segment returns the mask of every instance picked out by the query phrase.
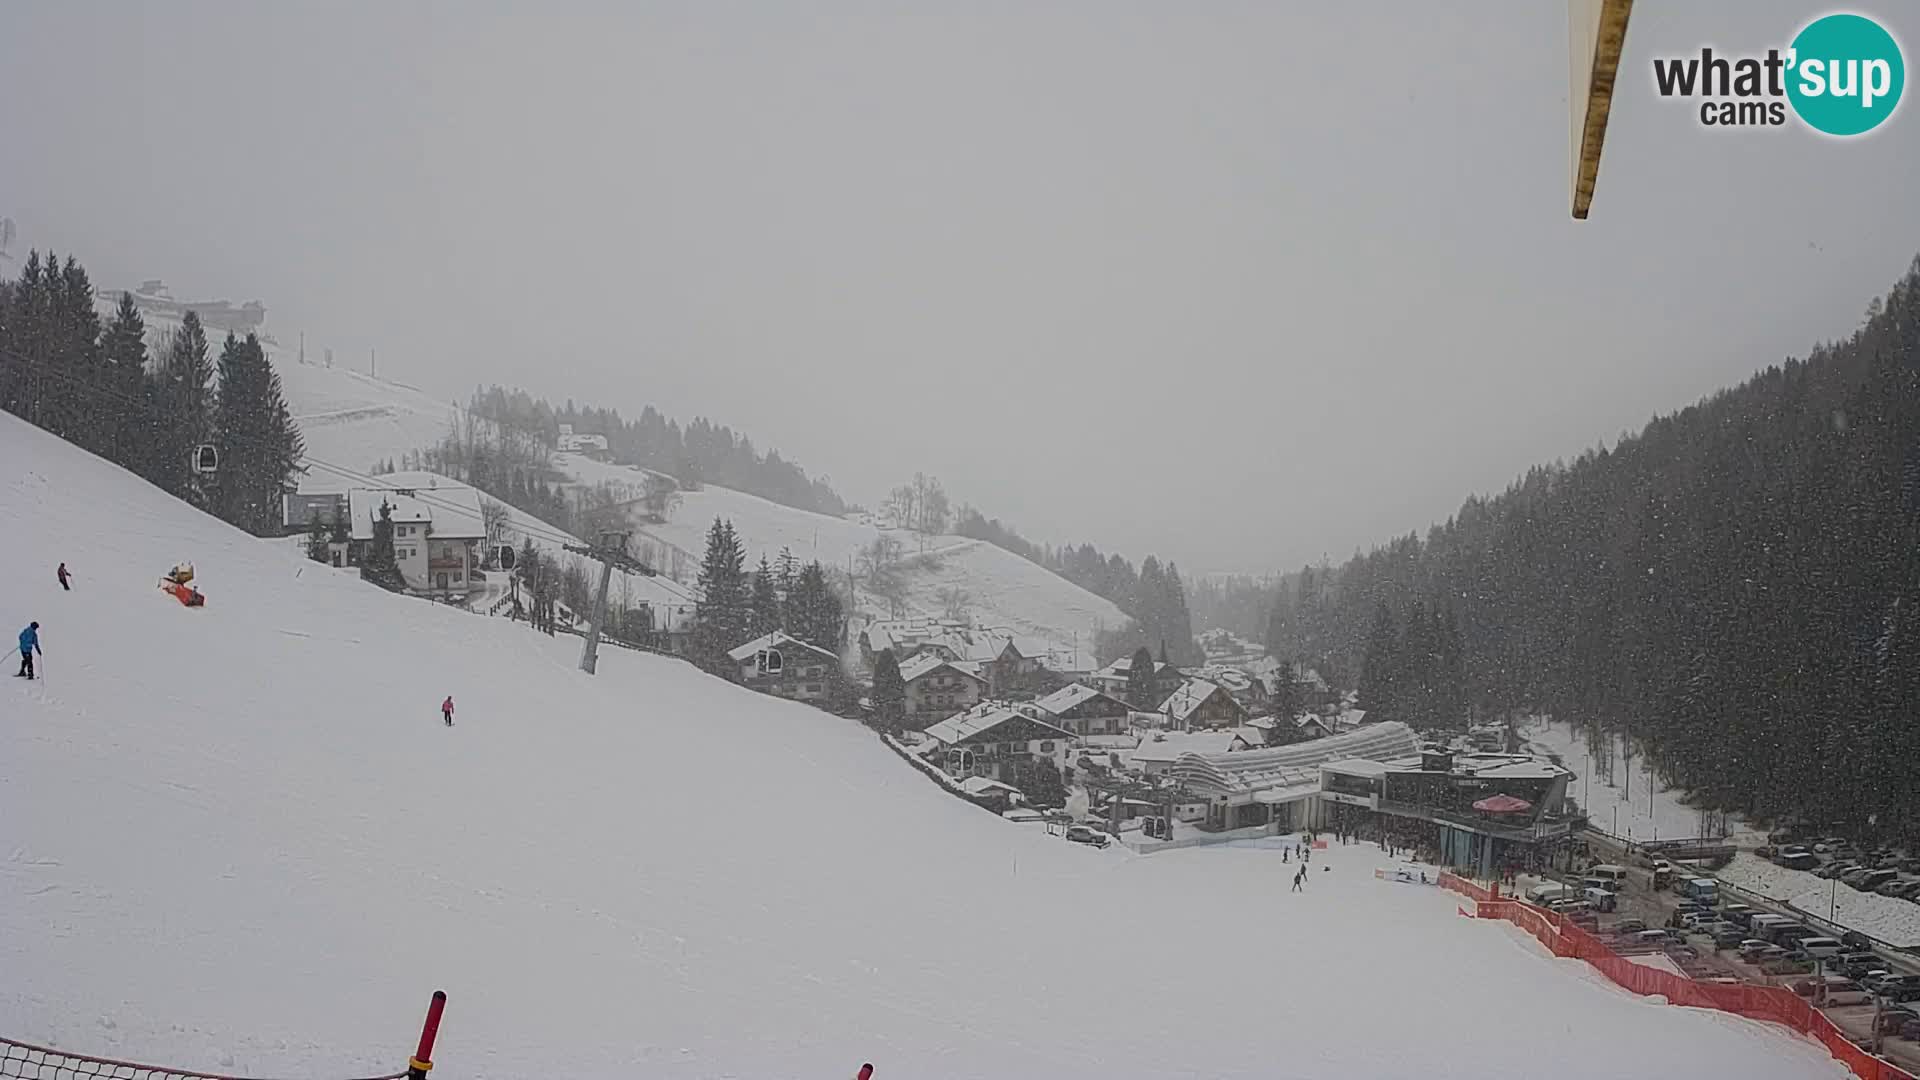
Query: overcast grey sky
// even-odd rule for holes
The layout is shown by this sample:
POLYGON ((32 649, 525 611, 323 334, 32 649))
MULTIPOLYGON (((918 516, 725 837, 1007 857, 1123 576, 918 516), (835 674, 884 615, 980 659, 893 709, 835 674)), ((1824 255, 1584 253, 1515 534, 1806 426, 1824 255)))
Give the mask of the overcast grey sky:
MULTIPOLYGON (((1828 142, 1797 128, 1713 132, 1651 90, 1651 56, 1781 46, 1823 3, 1639 3, 1591 221, 1569 219, 1566 6, 1556 0, 1451 5, 1115 2, 536 4, 0 4, 0 206, 30 239, 76 252, 104 285, 164 276, 180 295, 264 299, 273 331, 358 357, 377 345, 383 371, 451 398, 495 380, 549 396, 728 422, 869 503, 917 469, 1034 539, 1172 556, 1188 571, 1291 568, 1445 519, 1471 491, 1497 490, 1532 463, 1577 452, 1853 326, 1920 249, 1920 118, 1912 101, 1868 139, 1828 142)), ((1856 9, 1885 19, 1916 61, 1920 11, 1887 3, 1856 9)))

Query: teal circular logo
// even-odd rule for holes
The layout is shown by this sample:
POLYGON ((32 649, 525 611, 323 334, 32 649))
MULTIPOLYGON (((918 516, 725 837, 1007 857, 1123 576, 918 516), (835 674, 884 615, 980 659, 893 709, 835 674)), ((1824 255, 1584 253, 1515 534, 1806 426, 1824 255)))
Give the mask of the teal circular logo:
POLYGON ((1897 108, 1904 86, 1904 64, 1899 45, 1888 31, 1872 19, 1851 13, 1827 15, 1810 23, 1797 34, 1791 45, 1787 95, 1798 116, 1811 127, 1830 136, 1851 136, 1867 133, 1885 121, 1897 108))

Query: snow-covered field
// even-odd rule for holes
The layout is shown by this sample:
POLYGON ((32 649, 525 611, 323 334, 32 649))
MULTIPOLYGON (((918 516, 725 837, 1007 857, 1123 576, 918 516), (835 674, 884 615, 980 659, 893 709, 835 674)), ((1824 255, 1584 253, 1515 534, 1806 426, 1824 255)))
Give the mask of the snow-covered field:
MULTIPOLYGON (((1129 620, 1114 604, 1013 554, 983 542, 952 536, 921 538, 905 530, 891 530, 908 557, 905 601, 909 616, 944 615, 943 590, 962 590, 974 622, 1049 643, 1056 667, 1075 662, 1092 667, 1095 633, 1124 625, 1129 620)), ((293 349, 267 347, 315 464, 313 491, 354 481, 339 469, 361 474, 378 463, 439 442, 456 415, 455 407, 409 387, 340 366, 326 367, 310 355, 303 365, 293 349)), ((687 492, 668 524, 645 524, 644 531, 685 554, 681 576, 689 582, 705 544, 705 531, 716 516, 731 520, 747 543, 750 562, 789 546, 799 558, 842 569, 881 533, 872 526, 790 508, 755 496, 710 485, 700 492, 687 492)), ((565 453, 555 458, 560 469, 586 485, 609 479, 640 493, 643 473, 565 453)), ((868 596, 862 604, 874 612, 885 611, 885 602, 868 596)), ((674 572, 669 560, 655 559, 664 571, 674 572)))
POLYGON ((82 1051, 253 1075, 339 1076, 402 1066, 430 989, 450 992, 435 1074, 453 1077, 843 1077, 868 1060, 886 1077, 1236 1077, 1737 1076, 1762 1080, 1843 1075, 1822 1049, 1779 1028, 1635 999, 1501 925, 1460 919, 1451 895, 1373 878, 1374 848, 1329 848, 1302 895, 1285 889, 1293 868, 1257 847, 1201 848, 1144 857, 1071 845, 985 814, 939 790, 856 725, 805 707, 753 696, 674 661, 611 649, 592 678, 574 669, 578 643, 382 592, 194 513, 115 468, 0 416, 0 502, 13 572, 0 578, 0 611, 43 623, 47 681, 8 681, 0 711, 0 1033, 82 1051), (179 557, 195 560, 209 606, 186 610, 154 588, 157 573, 179 557), (459 726, 442 727, 434 706, 451 693, 459 726), (78 577, 63 594, 51 571, 63 559, 78 577))
POLYGON ((1871 893, 1863 893, 1803 871, 1785 868, 1747 852, 1740 852, 1729 866, 1717 873, 1722 880, 1842 926, 1859 931, 1901 949, 1920 947, 1920 905, 1871 893))
MULTIPOLYGON (((1577 775, 1568 793, 1586 809, 1593 828, 1638 843, 1706 836, 1717 839, 1723 831, 1717 819, 1705 824, 1701 811, 1682 802, 1685 791, 1668 787, 1656 777, 1650 780, 1638 756, 1634 760, 1630 796, 1625 764, 1615 748, 1615 785, 1606 785, 1589 754, 1585 739, 1567 724, 1549 720, 1535 720, 1525 734, 1535 751, 1556 756, 1577 775)), ((1725 821, 1725 832, 1736 842, 1757 841, 1744 821, 1732 816, 1725 821)))
POLYGON ((299 364, 297 354, 282 348, 270 350, 270 358, 282 380, 285 397, 306 442, 307 453, 314 458, 363 473, 385 458, 397 461, 406 453, 438 443, 447 433, 456 410, 450 402, 436 400, 417 390, 340 367, 328 368, 316 363, 299 364))
MULTIPOLYGON (((1114 604, 1045 569, 989 543, 957 536, 922 537, 907 530, 886 530, 901 543, 908 615, 942 616, 942 591, 957 589, 966 593, 968 610, 977 625, 1011 629, 1017 634, 1045 640, 1061 653, 1055 665, 1071 663, 1067 656, 1077 650, 1080 662, 1091 667, 1096 631, 1121 627, 1129 620, 1114 604)), ((750 565, 764 554, 771 560, 786 546, 798 557, 844 571, 883 532, 873 526, 791 508, 751 495, 709 485, 699 491, 682 492, 682 502, 665 524, 645 524, 644 531, 689 554, 695 565, 705 546, 706 532, 715 518, 729 519, 745 541, 750 565)), ((579 455, 557 455, 557 466, 583 484, 611 483, 630 486, 638 498, 644 474, 635 469, 596 462, 579 455)), ((884 601, 863 595, 863 607, 883 612, 884 601)))

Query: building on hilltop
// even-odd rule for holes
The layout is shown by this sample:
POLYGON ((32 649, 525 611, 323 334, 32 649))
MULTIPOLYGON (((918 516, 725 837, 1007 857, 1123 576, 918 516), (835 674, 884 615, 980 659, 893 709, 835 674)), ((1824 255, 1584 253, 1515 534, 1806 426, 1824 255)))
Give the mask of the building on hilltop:
POLYGON ((570 423, 561 423, 558 428, 557 451, 564 453, 578 454, 596 461, 606 461, 610 459, 609 443, 606 436, 598 434, 576 433, 570 423))

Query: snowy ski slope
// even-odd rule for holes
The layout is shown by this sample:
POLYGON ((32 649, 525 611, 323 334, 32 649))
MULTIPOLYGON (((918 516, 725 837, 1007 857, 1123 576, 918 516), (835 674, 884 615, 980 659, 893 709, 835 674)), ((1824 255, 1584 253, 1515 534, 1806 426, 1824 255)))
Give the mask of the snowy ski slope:
MULTIPOLYGON (((936 558, 913 562, 906 570, 908 615, 942 615, 941 590, 965 590, 975 622, 1048 642, 1056 651, 1056 666, 1076 655, 1083 665, 1092 666, 1095 633, 1124 625, 1129 620, 1113 603, 997 547, 957 536, 929 538, 926 547, 936 558)), ((295 352, 270 346, 269 352, 306 441, 310 458, 361 473, 380 460, 395 459, 441 440, 455 414, 453 406, 411 388, 344 368, 300 363, 295 352)), ((747 542, 750 562, 790 546, 799 557, 841 569, 879 534, 876 528, 788 507, 744 493, 708 485, 703 491, 684 493, 684 503, 667 524, 643 526, 661 542, 684 552, 697 566, 708 526, 716 516, 732 520, 747 542)), ((584 484, 609 479, 640 489, 640 472, 598 463, 577 455, 557 455, 558 467, 584 484)), ((920 538, 903 530, 894 531, 909 555, 921 555, 920 538)), ((883 600, 866 598, 873 612, 885 610, 883 600)), ((322 468, 322 481, 339 479, 334 470, 322 468)))
POLYGON ((578 642, 384 593, 198 514, 110 465, 0 415, 0 515, 9 523, 0 612, 42 622, 47 680, 0 685, 0 1033, 82 1051, 250 1075, 337 1077, 400 1067, 430 989, 450 992, 435 1074, 451 1077, 847 1077, 863 1059, 889 1078, 1261 1077, 1732 1076, 1761 1080, 1841 1075, 1824 1051, 1777 1028, 1636 1000, 1502 925, 1461 919, 1447 894, 1374 879, 1370 848, 1333 849, 1302 895, 1284 890, 1293 867, 1254 847, 1195 849, 1148 857, 1083 848, 995 818, 944 794, 852 722, 741 691, 671 660, 609 649, 595 678, 574 669, 578 642), (162 568, 191 558, 209 603, 186 610, 154 587, 162 568), (442 727, 434 707, 452 693, 459 726, 442 727), (53 581, 61 559, 77 574, 70 594, 53 581))
MULTIPOLYGON (((886 531, 902 543, 906 617, 943 615, 942 590, 959 589, 967 594, 969 611, 977 625, 1012 629, 1016 634, 1042 640, 1056 649, 1055 666, 1065 665, 1076 651, 1081 665, 1093 667, 1093 644, 1097 630, 1120 628, 1130 620, 1113 603, 1027 560, 988 543, 959 536, 922 537, 905 529, 886 531)), ((696 569, 709 526, 716 517, 731 521, 745 539, 750 566, 763 554, 771 559, 788 546, 798 557, 844 571, 882 532, 877 528, 836 517, 798 510, 752 495, 708 485, 701 490, 682 493, 682 503, 665 524, 640 525, 645 532, 688 554, 696 569)), ((642 472, 569 454, 558 456, 557 466, 584 484, 612 481, 640 492, 642 472)), ((869 614, 886 612, 886 601, 862 594, 862 606, 869 614)))

